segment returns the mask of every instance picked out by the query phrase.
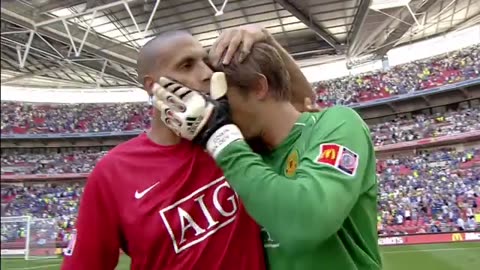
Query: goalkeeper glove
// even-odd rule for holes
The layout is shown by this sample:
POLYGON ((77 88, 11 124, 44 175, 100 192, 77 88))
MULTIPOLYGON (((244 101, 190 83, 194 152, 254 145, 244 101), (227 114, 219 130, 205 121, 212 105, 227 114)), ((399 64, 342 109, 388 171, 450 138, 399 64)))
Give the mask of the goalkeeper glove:
POLYGON ((198 91, 189 88, 179 83, 164 77, 160 78, 158 85, 154 89, 154 105, 160 112, 162 121, 173 131, 179 136, 202 146, 215 158, 223 148, 232 142, 237 140, 244 139, 238 127, 233 124, 230 115, 230 109, 226 95, 227 87, 225 73, 217 72, 212 75, 211 82, 211 97, 205 95, 198 91))

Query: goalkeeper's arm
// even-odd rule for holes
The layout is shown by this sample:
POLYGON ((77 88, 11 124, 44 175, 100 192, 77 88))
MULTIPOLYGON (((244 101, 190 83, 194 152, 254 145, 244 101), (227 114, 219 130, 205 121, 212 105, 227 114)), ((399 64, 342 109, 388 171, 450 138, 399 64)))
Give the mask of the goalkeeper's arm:
POLYGON ((61 270, 114 270, 118 262, 120 245, 119 237, 118 220, 112 205, 113 199, 110 195, 104 184, 105 176, 101 160, 89 177, 80 202, 79 214, 76 225, 77 234, 70 246, 70 250, 65 255, 61 270))

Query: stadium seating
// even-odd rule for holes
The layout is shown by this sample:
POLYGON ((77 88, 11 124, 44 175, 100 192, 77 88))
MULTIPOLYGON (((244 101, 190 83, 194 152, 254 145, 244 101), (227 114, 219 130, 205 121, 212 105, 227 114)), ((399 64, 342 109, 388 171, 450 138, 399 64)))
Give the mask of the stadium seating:
MULTIPOLYGON (((78 208, 79 199, 83 190, 83 184, 64 183, 62 184, 47 184, 41 187, 36 187, 32 186, 26 187, 11 186, 11 187, 2 186, 1 192, 2 212, 2 216, 21 216, 30 215, 40 218, 55 218, 56 228, 55 239, 47 239, 67 242, 74 225, 78 208)), ((7 242, 11 243, 24 240, 26 231, 25 223, 16 223, 12 224, 2 224, 2 243, 7 242)))
POLYGON ((480 148, 463 151, 457 151, 453 149, 445 149, 433 151, 420 151, 416 155, 394 156, 388 159, 377 160, 379 177, 378 212, 379 230, 381 234, 408 234, 424 232, 446 232, 458 230, 458 219, 461 218, 465 222, 464 230, 474 230, 476 226, 474 219, 467 219, 467 211, 480 212, 479 204, 480 186, 480 148))
MULTIPOLYGON (((322 106, 330 106, 336 104, 347 105, 395 95, 399 95, 465 80, 476 78, 480 76, 480 44, 451 54, 397 66, 386 72, 376 72, 315 83, 313 87, 319 99, 318 103, 322 106)), ((151 110, 149 105, 142 103, 99 104, 30 104, 11 102, 2 102, 1 107, 2 111, 1 134, 29 134, 103 132, 138 130, 143 130, 149 126, 151 110)))
POLYGON ((370 126, 372 134, 372 139, 376 145, 384 145, 435 137, 457 134, 476 130, 480 130, 480 107, 475 107, 449 111, 445 113, 429 115, 417 114, 412 119, 402 118, 396 118, 392 121, 382 123, 370 126))
MULTIPOLYGON (((426 115, 421 114, 417 115, 411 119, 400 119, 371 126, 372 136, 375 145, 383 145, 453 134, 476 130, 480 130, 480 108, 469 108, 456 111, 451 111, 444 114, 426 115)), ((1 159, 1 174, 49 174, 72 173, 89 173, 98 159, 103 156, 106 152, 98 149, 78 150, 68 149, 61 153, 56 152, 39 154, 17 152, 14 156, 8 153, 2 152, 1 159)))
POLYGON ((348 105, 396 95, 406 94, 415 91, 419 91, 447 84, 475 78, 480 76, 480 45, 475 45, 456 52, 422 60, 402 65, 395 66, 387 72, 373 72, 356 76, 343 77, 327 81, 318 82, 313 85, 318 97, 318 103, 323 107, 335 105, 348 105))
MULTIPOLYGON (((458 219, 465 221, 464 230, 475 230, 477 226, 473 219, 468 219, 466 211, 480 212, 480 205, 480 149, 461 151, 450 149, 430 151, 378 160, 379 183, 378 208, 378 230, 381 235, 396 235, 429 232, 447 232, 459 230, 458 219)), ((46 184, 42 187, 35 186, 25 187, 12 186, 8 187, 2 186, 1 195, 4 216, 18 216, 30 214, 39 217, 55 217, 58 227, 57 241, 67 241, 73 226, 78 208, 79 198, 83 189, 83 184, 61 183, 63 184, 46 184)), ((24 229, 12 226, 2 229, 2 241, 12 241, 21 240, 24 229)))
POLYGON ((150 118, 150 112, 149 107, 142 103, 99 104, 77 104, 73 105, 65 104, 33 104, 10 102, 2 102, 1 107, 2 111, 1 134, 33 134, 56 133, 80 133, 125 131, 132 130, 142 130, 149 126, 150 118))
POLYGON ((103 156, 106 152, 98 149, 96 150, 70 150, 60 153, 47 153, 43 154, 25 153, 17 153, 13 155, 6 153, 2 153, 1 160, 2 174, 13 174, 17 175, 28 174, 51 174, 74 173, 87 173, 91 171, 99 158, 103 156))
MULTIPOLYGON (((378 230, 380 235, 395 235, 457 231, 478 229, 474 220, 468 217, 470 212, 480 213, 480 149, 457 150, 452 147, 380 158, 377 163, 379 183, 378 206, 378 230)), ((341 104, 348 105, 394 95, 400 95, 473 78, 480 77, 480 46, 476 45, 448 55, 398 66, 387 72, 377 72, 315 83, 314 88, 319 97, 318 103, 322 106, 341 104)), ((2 102, 1 134, 27 134, 82 133, 142 130, 150 126, 151 107, 142 103, 98 104, 31 104, 12 102, 2 102)), ((73 182, 65 182, 57 184, 45 183, 33 186, 1 185, 2 216, 14 216, 31 215, 44 218, 54 217, 57 228, 54 238, 58 241, 67 242, 75 222, 80 197, 83 190, 83 183, 73 182)), ((419 114, 371 125, 372 138, 376 146, 387 145, 428 138, 480 130, 480 107, 460 108, 440 114, 429 115, 419 114)), ((64 149, 18 150, 14 153, 1 151, 1 175, 89 173, 106 151, 102 148, 88 148, 64 149)), ((25 237, 25 228, 10 224, 2 226, 1 241, 22 245, 25 237)))

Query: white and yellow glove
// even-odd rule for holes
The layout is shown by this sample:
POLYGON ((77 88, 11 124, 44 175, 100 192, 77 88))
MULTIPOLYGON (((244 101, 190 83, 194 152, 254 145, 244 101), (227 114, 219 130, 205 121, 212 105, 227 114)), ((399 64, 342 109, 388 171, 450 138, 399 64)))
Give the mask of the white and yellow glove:
POLYGON ((225 74, 221 72, 217 72, 212 75, 211 82, 211 97, 205 95, 198 91, 189 88, 179 83, 164 77, 160 78, 159 83, 153 88, 154 96, 153 104, 160 112, 162 121, 173 131, 179 136, 198 144, 205 148, 210 154, 216 157, 221 150, 230 143, 243 138, 239 128, 233 124, 230 115, 230 108, 226 97, 227 85, 225 74))

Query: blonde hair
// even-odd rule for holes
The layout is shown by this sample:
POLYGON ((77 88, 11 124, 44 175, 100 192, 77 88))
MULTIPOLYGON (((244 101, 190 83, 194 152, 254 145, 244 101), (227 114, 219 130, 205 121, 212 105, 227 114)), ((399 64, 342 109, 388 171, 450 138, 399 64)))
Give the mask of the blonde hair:
POLYGON ((248 56, 240 63, 240 49, 235 53, 233 58, 228 65, 219 64, 214 67, 215 71, 224 72, 226 76, 228 85, 232 85, 238 87, 247 92, 258 79, 260 74, 266 77, 270 93, 276 100, 289 101, 291 96, 290 83, 290 77, 285 65, 278 51, 272 46, 263 42, 259 42, 253 46, 248 56))

